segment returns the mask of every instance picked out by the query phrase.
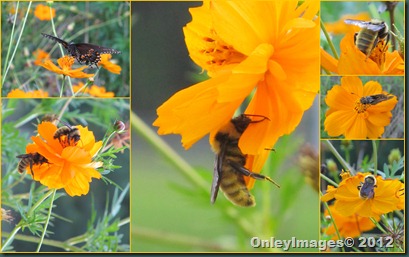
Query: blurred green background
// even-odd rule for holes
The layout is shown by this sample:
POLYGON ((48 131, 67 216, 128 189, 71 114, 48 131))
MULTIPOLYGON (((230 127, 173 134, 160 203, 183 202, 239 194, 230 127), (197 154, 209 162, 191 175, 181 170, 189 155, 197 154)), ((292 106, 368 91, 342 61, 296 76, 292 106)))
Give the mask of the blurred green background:
MULTIPOLYGON (((220 193, 215 204, 210 205, 210 192, 213 170, 214 155, 210 148, 207 136, 187 151, 182 148, 179 135, 169 135, 161 137, 185 160, 196 169, 201 178, 208 184, 208 191, 203 191, 193 184, 154 147, 144 138, 133 130, 132 138, 131 211, 131 252, 174 252, 197 251, 201 252, 228 251, 278 251, 274 249, 255 249, 250 246, 250 239, 254 236, 258 236, 262 239, 273 237, 277 239, 318 239, 319 231, 319 208, 318 193, 306 182, 301 168, 297 165, 298 151, 304 143, 309 142, 318 152, 318 97, 313 106, 305 115, 296 133, 279 139, 263 172, 281 185, 280 190, 268 182, 257 181, 251 193, 255 195, 257 203, 256 208, 242 208, 234 206, 220 193)), ((156 108, 179 90, 194 84, 205 78, 200 69, 190 60, 184 41, 182 29, 191 19, 188 9, 195 6, 201 6, 201 2, 132 2, 132 109, 149 127, 156 134, 157 129, 151 125, 156 118, 156 108)), ((302 249, 298 248, 291 251, 317 251, 317 249, 302 249)), ((314 178, 318 180, 318 172, 314 178)))

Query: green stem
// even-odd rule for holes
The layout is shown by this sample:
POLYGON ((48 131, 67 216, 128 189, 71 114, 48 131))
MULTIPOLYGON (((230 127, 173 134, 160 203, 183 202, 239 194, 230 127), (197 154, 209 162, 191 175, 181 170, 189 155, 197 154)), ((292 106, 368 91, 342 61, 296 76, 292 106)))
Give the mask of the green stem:
POLYGON ((53 190, 49 190, 46 194, 35 203, 28 212, 27 215, 30 216, 31 216, 36 209, 52 194, 53 194, 53 190))
MULTIPOLYGON (((57 37, 58 37, 56 30, 54 21, 52 13, 52 6, 53 2, 51 1, 49 1, 48 4, 50 8, 51 24, 54 36, 57 37)), ((62 85, 60 93, 60 98, 62 97, 65 81, 66 76, 64 74, 63 78, 62 85)), ((68 83, 70 88, 71 95, 73 95, 72 83, 69 76, 67 76, 68 83)), ((58 44, 58 46, 60 50, 62 56, 66 55, 65 54, 63 47, 61 44, 58 44)))
POLYGON ((377 173, 377 164, 378 160, 377 155, 377 142, 374 140, 372 140, 373 153, 372 160, 373 158, 374 170, 374 174, 376 177, 377 173))
MULTIPOLYGON (((2 249, 2 251, 11 243, 16 235, 16 234, 22 227, 23 226, 21 222, 20 223, 16 225, 16 226, 12 231, 9 236, 3 244, 2 249)), ((27 215, 30 216, 31 216, 34 211, 38 208, 38 206, 42 204, 55 190, 50 190, 34 205, 32 207, 28 212, 27 215)))
POLYGON ((336 187, 338 187, 338 184, 331 179, 325 175, 321 173, 320 172, 320 177, 332 185, 336 187))
POLYGON ((321 18, 320 21, 320 25, 323 32, 328 43, 333 54, 334 58, 338 60, 339 58, 338 54, 335 48, 334 44, 333 44, 329 34, 326 30, 325 26, 321 18))
POLYGON ((65 79, 66 77, 64 74, 63 77, 60 93, 60 98, 62 98, 64 90, 65 83, 65 79))
MULTIPOLYGON (((374 224, 383 234, 387 234, 387 231, 381 226, 379 222, 378 222, 372 217, 370 217, 370 219, 374 224)), ((385 215, 381 215, 381 217, 382 221, 386 224, 388 224, 388 220, 383 216, 385 215)))
POLYGON ((164 155, 166 159, 170 161, 174 165, 181 171, 183 175, 195 185, 202 189, 203 191, 208 192, 209 188, 208 184, 197 172, 193 167, 189 164, 175 151, 163 140, 135 114, 136 113, 131 112, 131 119, 132 129, 133 129, 150 143, 154 147, 158 150, 158 152, 164 155))
MULTIPOLYGON (((3 76, 2 84, 4 84, 4 82, 7 76, 8 71, 13 61, 15 55, 17 51, 20 41, 21 38, 23 34, 28 15, 30 12, 30 10, 32 2, 30 1, 28 6, 27 11, 22 23, 22 27, 16 43, 15 42, 14 48, 10 61, 8 62, 6 70, 4 75, 3 76)), ((17 17, 17 12, 16 15, 17 17)))
POLYGON ((50 207, 49 208, 47 217, 46 221, 44 225, 44 229, 37 248, 36 252, 39 252, 43 243, 45 234, 46 234, 47 229, 51 216, 53 205, 53 204, 55 197, 56 193, 56 189, 54 189, 50 191, 52 191, 52 195, 50 203, 50 207))
MULTIPOLYGON (((334 219, 330 210, 329 206, 326 202, 322 203, 324 204, 330 216, 331 220, 332 223, 336 232, 338 239, 341 239, 341 237, 338 229, 334 219)), ((345 251, 344 247, 343 246, 342 248, 341 248, 344 253, 345 251)), ((322 193, 320 193, 321 195, 322 197, 322 193)))
POLYGON ((116 131, 113 131, 113 133, 112 131, 108 137, 104 136, 104 139, 102 145, 94 156, 98 156, 102 151, 105 151, 105 148, 107 144, 110 140, 116 133, 116 131))
MULTIPOLYGON (((15 28, 16 26, 16 21, 18 16, 19 15, 14 15, 14 19, 12 28, 10 38, 9 47, 7 48, 7 52, 4 64, 7 64, 10 54, 12 48, 11 45, 13 41, 15 28)), ((16 6, 16 8, 15 13, 17 14, 19 9, 19 1, 17 1, 16 6)), ((3 78, 7 77, 6 76, 6 72, 4 69, 4 73, 3 78)), ((3 65, 3 68, 6 69, 6 65, 3 65)), ((2 84, 4 81, 3 79, 3 81, 2 84)))
MULTIPOLYGON (((63 249, 67 251, 79 252, 83 251, 83 249, 73 246, 68 245, 66 242, 62 242, 54 240, 48 239, 44 239, 43 244, 44 245, 52 246, 55 247, 63 249)), ((16 240, 20 240, 21 241, 35 243, 39 242, 39 238, 35 236, 25 235, 21 234, 17 234, 15 237, 16 240)), ((10 236, 10 233, 6 232, 2 232, 2 235, 3 237, 10 236)))
MULTIPOLYGON (((140 238, 144 240, 148 240, 157 244, 158 241, 172 246, 174 247, 176 245, 192 247, 196 248, 205 249, 208 251, 216 252, 225 251, 231 252, 237 250, 230 247, 224 244, 217 240, 203 240, 203 238, 198 237, 190 235, 188 236, 180 234, 174 233, 175 232, 170 233, 165 231, 157 230, 146 228, 138 227, 138 229, 133 229, 132 236, 140 238)), ((132 249, 133 252, 136 249, 132 249)))
POLYGON ((324 142, 325 142, 332 153, 334 155, 344 168, 346 170, 351 172, 351 175, 355 175, 355 171, 353 171, 349 164, 345 161, 332 144, 329 140, 324 140, 324 142))
MULTIPOLYGON (((12 230, 3 244, 2 249, 1 247, 1 252, 5 252, 3 251, 9 246, 16 236, 17 232, 21 229, 21 225, 19 222, 19 224, 15 226, 13 230, 12 230)), ((4 233, 2 233, 2 236, 4 236, 4 233)))

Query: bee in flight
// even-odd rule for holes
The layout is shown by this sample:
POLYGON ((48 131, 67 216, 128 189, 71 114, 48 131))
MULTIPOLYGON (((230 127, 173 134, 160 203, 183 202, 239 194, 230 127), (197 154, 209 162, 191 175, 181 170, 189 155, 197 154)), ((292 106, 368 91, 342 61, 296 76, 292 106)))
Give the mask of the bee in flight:
POLYGON ((49 163, 47 159, 43 156, 36 152, 34 153, 22 154, 15 157, 22 159, 19 162, 18 167, 18 171, 19 173, 23 173, 27 168, 29 165, 31 173, 34 177, 33 166, 34 165, 40 165, 45 163, 49 163))
POLYGON ((57 129, 53 136, 54 139, 58 139, 61 144, 61 139, 64 135, 66 137, 66 141, 68 145, 75 145, 80 139, 80 132, 78 128, 76 127, 71 126, 67 124, 57 129))
POLYGON ((376 186, 377 181, 374 175, 368 175, 364 178, 364 182, 362 183, 357 187, 359 191, 359 194, 360 198, 365 199, 373 199, 375 195, 374 189, 376 186))
POLYGON ((377 94, 373 95, 372 95, 361 97, 360 101, 362 104, 366 104, 375 105, 381 102, 386 101, 394 97, 393 95, 377 94))
POLYGON ((354 40, 356 45, 358 49, 368 57, 370 56, 373 50, 381 41, 385 42, 386 48, 389 41, 390 32, 387 25, 384 21, 377 19, 373 19, 370 21, 365 21, 349 19, 345 19, 345 23, 358 26, 362 29, 355 34, 354 40))
POLYGON ((271 178, 257 173, 253 173, 244 167, 246 163, 246 155, 243 154, 238 146, 238 142, 242 134, 251 123, 255 123, 263 121, 268 118, 263 116, 243 114, 234 118, 217 132, 211 143, 213 149, 216 154, 214 169, 213 180, 211 190, 211 203, 213 204, 216 200, 218 194, 219 186, 226 196, 233 204, 244 207, 248 207, 255 206, 255 199, 253 195, 251 195, 247 187, 243 176, 247 176, 259 180, 267 180, 273 183, 279 187, 271 178), (250 117, 263 117, 259 120, 251 120, 250 117))

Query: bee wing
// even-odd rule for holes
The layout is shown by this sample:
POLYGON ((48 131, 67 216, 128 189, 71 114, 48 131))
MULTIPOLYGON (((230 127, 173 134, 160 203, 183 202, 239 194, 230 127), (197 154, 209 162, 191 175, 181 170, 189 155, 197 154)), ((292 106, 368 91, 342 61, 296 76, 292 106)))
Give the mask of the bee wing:
POLYGON ((16 158, 26 158, 30 156, 29 154, 20 154, 22 155, 17 155, 16 158))
POLYGON ((361 28, 365 28, 373 31, 376 32, 380 30, 386 26, 383 24, 378 24, 370 22, 358 20, 348 19, 347 19, 343 21, 347 24, 349 24, 358 26, 361 28))
POLYGON ((220 150, 219 152, 216 156, 215 158, 214 169, 212 184, 211 189, 211 202, 213 205, 216 200, 218 193, 221 181, 222 173, 222 167, 224 155, 225 155, 226 143, 224 143, 220 146, 220 150))

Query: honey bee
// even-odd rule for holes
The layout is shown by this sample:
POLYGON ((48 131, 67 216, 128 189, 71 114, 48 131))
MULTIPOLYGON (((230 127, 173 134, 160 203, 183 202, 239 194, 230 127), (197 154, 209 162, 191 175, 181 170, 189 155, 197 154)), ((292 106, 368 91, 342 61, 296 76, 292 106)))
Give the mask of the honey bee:
POLYGON ((376 186, 377 181, 374 175, 367 175, 364 179, 364 183, 360 182, 362 183, 357 187, 359 191, 359 194, 360 198, 365 199, 373 199, 375 195, 374 189, 376 186))
POLYGON ((362 105, 363 104, 366 104, 375 105, 379 103, 390 99, 394 97, 393 95, 377 94, 373 95, 372 95, 361 97, 360 101, 362 105))
POLYGON ((388 25, 384 21, 377 19, 373 19, 370 21, 352 20, 354 19, 345 19, 345 23, 354 25, 358 26, 362 29, 355 34, 354 40, 356 45, 358 49, 368 57, 370 56, 373 50, 378 44, 381 41, 385 41, 386 48, 389 40, 390 35, 388 25))
POLYGON ((66 125, 61 127, 57 129, 57 130, 54 134, 53 138, 55 139, 59 138, 58 139, 61 144, 61 138, 62 136, 66 136, 66 142, 68 142, 68 145, 76 144, 80 139, 80 132, 78 128, 70 126, 68 124, 66 125))
POLYGON ((49 163, 47 159, 43 156, 36 152, 34 153, 22 154, 15 157, 22 159, 19 161, 18 168, 19 169, 17 169, 19 173, 23 173, 29 165, 31 173, 34 177, 34 173, 32 168, 34 164, 35 165, 40 165, 45 163, 49 163))
POLYGON ((243 154, 238 146, 239 138, 249 125, 251 123, 257 123, 269 118, 263 116, 243 114, 234 118, 218 132, 216 134, 212 143, 212 147, 216 155, 214 169, 213 180, 211 190, 211 203, 213 204, 216 200, 219 188, 223 191, 227 199, 231 201, 233 204, 244 207, 248 207, 255 206, 255 199, 246 186, 243 175, 260 180, 267 180, 279 187, 271 178, 257 173, 253 173, 244 167, 246 163, 246 155, 243 154), (250 119, 251 116, 256 117, 262 117, 263 119, 254 121, 250 119))

